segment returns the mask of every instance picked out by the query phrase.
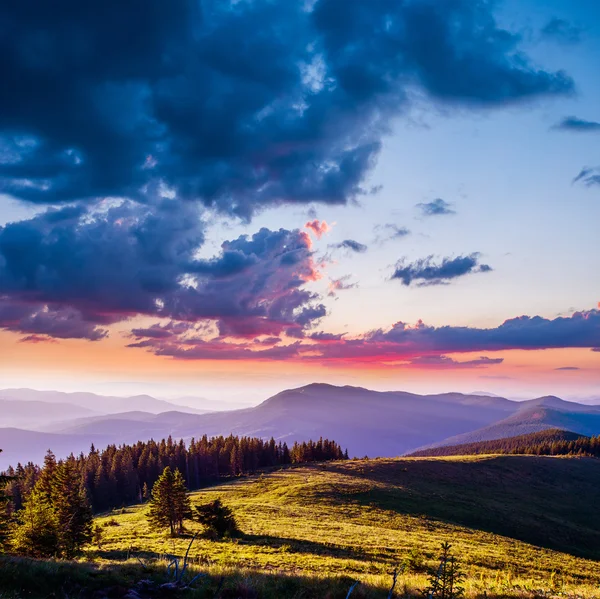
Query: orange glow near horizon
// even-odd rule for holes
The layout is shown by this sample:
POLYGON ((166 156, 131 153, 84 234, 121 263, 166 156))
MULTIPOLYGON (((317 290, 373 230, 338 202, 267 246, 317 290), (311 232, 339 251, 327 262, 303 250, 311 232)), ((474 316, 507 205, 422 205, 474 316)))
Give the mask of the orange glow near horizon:
POLYGON ((490 357, 503 359, 502 363, 484 367, 442 367, 384 364, 381 360, 330 364, 310 361, 238 360, 183 360, 157 356, 142 349, 124 347, 127 342, 118 332, 101 341, 65 340, 49 343, 24 343, 19 341, 23 335, 0 331, 0 386, 13 386, 20 381, 19 386, 39 386, 41 381, 68 382, 70 387, 86 390, 87 381, 125 381, 136 380, 184 384, 188 387, 208 383, 235 388, 265 381, 277 389, 315 381, 368 386, 381 389, 405 389, 428 392, 432 390, 505 390, 548 389, 547 393, 589 393, 600 388, 600 353, 584 349, 522 350, 447 354, 459 362, 477 359, 484 353, 490 357), (557 370, 566 368, 578 370, 557 370))

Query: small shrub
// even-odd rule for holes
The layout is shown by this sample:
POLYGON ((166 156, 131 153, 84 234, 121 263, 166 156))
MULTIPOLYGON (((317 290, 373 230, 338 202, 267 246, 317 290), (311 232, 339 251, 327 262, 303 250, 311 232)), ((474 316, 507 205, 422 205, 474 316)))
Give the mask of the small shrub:
POLYGON ((103 531, 102 527, 97 524, 93 527, 92 534, 92 541, 100 550, 102 543, 103 531))
POLYGON ((116 526, 120 526, 119 522, 116 519, 112 518, 111 519, 104 522, 103 525, 105 527, 116 526))
POLYGON ((409 572, 414 573, 424 572, 426 570, 425 561, 424 555, 418 547, 412 547, 403 562, 404 569, 409 572))
POLYGON ((231 509, 223 505, 220 499, 217 499, 212 502, 205 504, 196 506, 195 519, 207 528, 207 532, 217 538, 232 537, 236 535, 240 532, 235 518, 231 509))

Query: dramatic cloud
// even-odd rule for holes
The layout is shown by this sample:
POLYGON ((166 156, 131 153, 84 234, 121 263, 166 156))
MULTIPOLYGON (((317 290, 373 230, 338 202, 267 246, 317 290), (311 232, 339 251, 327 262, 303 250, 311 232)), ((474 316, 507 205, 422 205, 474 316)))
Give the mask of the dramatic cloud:
POLYGON ((420 210, 423 216, 429 216, 446 215, 455 214, 455 210, 453 209, 451 204, 440 198, 437 198, 431 202, 425 203, 420 203, 416 205, 420 210))
POLYGON ((600 131, 600 122, 586 120, 573 116, 568 116, 563 119, 552 128, 556 129, 580 132, 596 132, 600 131))
POLYGON ((402 260, 397 263, 391 279, 397 279, 401 280, 403 284, 408 286, 414 281, 421 281, 419 285, 435 285, 447 283, 453 279, 461 277, 469 274, 487 272, 493 270, 488 264, 479 264, 479 252, 464 256, 459 256, 455 258, 443 258, 441 262, 435 264, 433 256, 418 260, 412 263, 407 263, 402 260))
POLYGON ((365 253, 368 249, 366 245, 354 240, 350 239, 346 239, 338 243, 333 244, 329 244, 328 248, 329 247, 335 249, 347 249, 353 252, 358 253, 365 253))
POLYGON ((395 224, 388 224, 378 225, 374 227, 375 235, 375 243, 379 244, 383 244, 389 241, 403 238, 410 234, 410 230, 405 227, 401 227, 395 224))
POLYGON ((457 327, 452 326, 432 327, 420 322, 413 326, 400 322, 387 329, 379 329, 357 337, 315 333, 291 344, 277 346, 270 351, 249 343, 227 343, 217 339, 207 341, 181 336, 176 339, 147 338, 135 345, 159 354, 186 359, 219 359, 225 357, 232 359, 282 359, 300 361, 316 361, 320 363, 336 365, 363 364, 367 366, 414 366, 448 368, 483 367, 501 363, 502 359, 485 356, 465 361, 454 360, 446 354, 501 351, 506 350, 533 350, 557 348, 596 348, 600 337, 600 309, 576 313, 571 316, 552 319, 524 316, 511 319, 494 328, 457 327))
POLYGON ((548 21, 548 22, 541 30, 542 37, 569 44, 575 44, 581 41, 582 30, 565 19, 554 17, 548 21))
POLYGON ((584 167, 580 172, 572 181, 574 183, 582 182, 585 186, 589 187, 597 185, 600 185, 600 167, 584 167))
POLYGON ((0 295, 0 327, 12 331, 32 334, 25 338, 29 341, 38 340, 40 336, 44 336, 63 339, 70 338, 79 338, 97 341, 107 336, 107 330, 98 325, 98 323, 87 321, 81 312, 71 307, 51 307, 42 303, 18 303, 0 295))
POLYGON ((374 163, 392 118, 406 110, 410 98, 420 96, 449 106, 491 108, 573 91, 573 82, 566 74, 535 67, 521 48, 519 36, 501 28, 494 19, 492 4, 482 0, 455 0, 451 2, 387 0, 368 2, 321 0, 314 2, 228 1, 200 3, 189 0, 149 0, 142 4, 129 0, 66 0, 58 4, 37 0, 30 2, 3 2, 0 8, 3 87, 11 92, 0 97, 0 191, 31 202, 52 204, 108 197, 124 197, 144 203, 148 193, 162 186, 181 200, 190 200, 247 218, 263 205, 321 202, 343 204, 369 192, 362 183, 374 163))
MULTIPOLYGON (((327 309, 309 284, 322 275, 313 255, 310 233, 319 238, 329 229, 325 221, 311 220, 305 230, 265 229, 224 242, 216 256, 205 258, 205 229, 217 214, 250 220, 259 210, 275 205, 347 204, 378 190, 367 181, 392 122, 419 101, 458 110, 499 108, 543 97, 571 94, 574 82, 564 73, 536 68, 522 49, 520 37, 500 27, 487 0, 419 1, 407 0, 276 2, 270 0, 203 2, 188 0, 63 1, 58 4, 35 0, 0 3, 2 83, 10 93, 0 94, 0 192, 24 202, 53 207, 31 218, 0 227, 0 328, 24 334, 27 340, 75 338, 99 341, 117 324, 123 328, 135 317, 135 329, 125 332, 132 344, 161 355, 190 359, 336 359, 336 352, 356 351, 379 360, 380 347, 398 344, 369 335, 354 339, 314 331, 327 309)), ((443 282, 467 273, 489 270, 474 254, 433 264, 430 259, 406 266, 402 281, 443 282)), ((449 214, 451 206, 440 199, 420 206, 425 214, 449 214)), ((330 293, 355 286, 343 277, 331 282, 330 293)), ((362 244, 346 239, 344 247, 361 252, 362 244)), ((388 233, 398 238, 408 231, 391 228, 388 233)))
MULTIPOLYGON (((263 334, 277 335, 285 329, 299 336, 326 312, 316 295, 304 288, 306 283, 318 279, 320 274, 313 260, 310 239, 305 231, 263 229, 251 236, 246 235, 223 243, 221 253, 210 260, 195 257, 204 239, 202 222, 194 204, 178 206, 171 200, 161 200, 147 207, 126 201, 102 205, 93 210, 51 209, 29 220, 0 227, 0 327, 22 332, 97 340, 107 335, 106 326, 141 314, 188 322, 213 321, 222 335, 249 337, 263 334)), ((146 332, 155 337, 180 331, 157 329, 146 332)))
POLYGON ((420 323, 413 327, 401 322, 397 323, 388 331, 375 331, 365 338, 371 342, 392 343, 407 348, 426 348, 431 352, 442 354, 469 351, 494 351, 510 349, 532 349, 582 347, 595 347, 600 337, 600 310, 592 310, 585 312, 576 312, 570 317, 559 317, 552 320, 537 316, 533 317, 523 316, 507 320, 497 328, 483 329, 468 327, 430 327, 420 323))

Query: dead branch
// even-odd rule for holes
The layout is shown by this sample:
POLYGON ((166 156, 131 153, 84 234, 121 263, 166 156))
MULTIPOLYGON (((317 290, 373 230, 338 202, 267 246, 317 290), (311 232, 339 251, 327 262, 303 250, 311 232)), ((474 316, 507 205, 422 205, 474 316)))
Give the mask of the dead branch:
POLYGON ((388 599, 392 599, 394 590, 396 585, 398 576, 402 570, 403 568, 399 571, 396 567, 393 572, 393 580, 392 585, 389 591, 388 598, 388 599))
POLYGON ((355 588, 359 583, 359 581, 356 581, 350 588, 347 594, 346 599, 350 599, 349 598, 355 588))

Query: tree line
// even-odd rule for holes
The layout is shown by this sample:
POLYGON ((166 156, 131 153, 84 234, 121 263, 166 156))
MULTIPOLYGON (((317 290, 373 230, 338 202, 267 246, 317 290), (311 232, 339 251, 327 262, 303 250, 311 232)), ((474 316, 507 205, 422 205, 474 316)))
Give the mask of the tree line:
MULTIPOLYGON (((204 437, 186 444, 183 440, 176 442, 170 437, 157 442, 153 440, 127 445, 111 445, 100 451, 92 445, 89 453, 58 460, 51 451, 47 452, 42 467, 31 463, 10 468, 0 476, 0 548, 9 535, 12 549, 28 555, 46 555, 71 556, 92 537, 92 514, 151 499, 155 484, 167 470, 177 476, 178 489, 199 489, 220 478, 252 473, 260 469, 302 463, 343 459, 349 457, 336 442, 324 439, 293 444, 291 450, 286 443, 247 437, 232 436, 204 437)), ((182 519, 178 515, 173 526, 180 526, 182 519)))
POLYGON ((558 429, 552 429, 544 431, 494 440, 484 441, 452 446, 438 447, 415 452, 410 456, 417 457, 428 457, 458 455, 500 454, 527 455, 539 455, 556 456, 560 455, 575 456, 600 457, 600 436, 589 437, 558 429))

